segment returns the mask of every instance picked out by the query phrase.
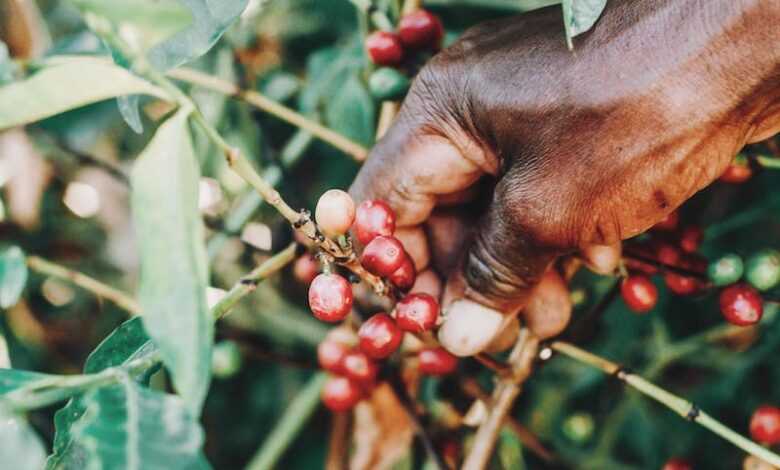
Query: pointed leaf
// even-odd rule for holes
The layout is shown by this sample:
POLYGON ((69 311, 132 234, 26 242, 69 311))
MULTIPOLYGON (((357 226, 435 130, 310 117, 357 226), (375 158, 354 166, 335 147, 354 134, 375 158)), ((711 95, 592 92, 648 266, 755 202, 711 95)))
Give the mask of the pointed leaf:
POLYGON ((572 38, 589 30, 593 26, 600 16, 606 5, 607 0, 562 0, 563 16, 567 42, 570 49, 573 47, 572 42, 572 38))
POLYGON ((58 376, 23 370, 0 368, 0 396, 4 395, 22 387, 41 381, 48 381, 58 376))
POLYGON ((24 418, 13 413, 0 406, 0 458, 3 468, 14 469, 40 469, 44 466, 46 455, 43 444, 38 436, 28 424, 24 418))
POLYGON ((330 102, 326 111, 327 122, 336 131, 365 145, 370 145, 373 141, 375 129, 375 102, 359 77, 353 73, 340 88, 335 98, 330 102))
POLYGON ((55 60, 25 80, 9 84, 0 88, 0 130, 40 120, 78 107, 123 95, 134 94, 146 94, 166 99, 165 92, 121 67, 112 64, 103 59, 87 57, 68 57, 67 60, 55 60))
POLYGON ((207 262, 202 223, 197 206, 199 170, 192 146, 187 121, 187 111, 181 110, 163 124, 137 161, 131 177, 133 216, 141 253, 139 300, 144 313, 142 317, 145 329, 160 349, 164 363, 171 373, 174 386, 184 398, 191 412, 197 415, 205 397, 210 378, 211 349, 213 338, 213 324, 207 305, 205 295, 207 284, 207 262))
POLYGON ((23 251, 19 247, 13 246, 0 253, 0 307, 4 308, 8 308, 16 304, 24 289, 28 275, 28 271, 23 251))
POLYGON ((122 365, 132 360, 147 356, 157 350, 144 329, 141 317, 135 317, 124 322, 99 344, 95 350, 88 356, 84 369, 85 373, 97 373, 107 368, 122 365))

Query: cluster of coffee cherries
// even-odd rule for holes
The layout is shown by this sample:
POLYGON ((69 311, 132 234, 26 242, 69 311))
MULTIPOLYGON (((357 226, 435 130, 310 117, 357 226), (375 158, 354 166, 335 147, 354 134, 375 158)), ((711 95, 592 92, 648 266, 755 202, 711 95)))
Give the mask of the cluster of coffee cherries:
POLYGON ((630 274, 621 284, 621 294, 627 306, 637 313, 647 312, 657 304, 658 292, 650 277, 659 272, 658 266, 642 259, 654 260, 663 265, 686 271, 692 274, 666 270, 663 274, 664 281, 669 290, 676 295, 694 295, 711 287, 720 288, 719 301, 721 312, 726 320, 734 325, 745 326, 757 323, 763 315, 763 300, 759 291, 768 291, 780 283, 780 252, 773 250, 763 250, 753 254, 745 263, 739 255, 731 253, 709 262, 697 252, 703 238, 703 230, 697 225, 680 226, 678 212, 673 212, 665 220, 654 226, 646 240, 626 246, 626 251, 629 255, 624 262, 630 274), (631 257, 632 253, 638 256, 631 257))
MULTIPOLYGON (((346 326, 335 328, 318 347, 318 360, 321 367, 333 375, 325 384, 322 394, 323 402, 333 411, 344 411, 350 409, 370 392, 377 382, 381 361, 388 358, 400 348, 405 332, 417 335, 431 331, 438 324, 440 308, 437 299, 425 293, 409 293, 417 278, 413 261, 400 240, 394 237, 396 217, 389 205, 380 200, 366 200, 356 207, 349 194, 339 190, 329 190, 320 197, 315 212, 315 220, 323 234, 351 247, 350 231, 363 247, 359 262, 365 270, 389 283, 396 292, 403 293, 391 313, 376 313, 361 324, 356 334, 346 326)), ((354 297, 351 284, 344 276, 332 271, 333 266, 326 266, 325 272, 313 276, 308 293, 309 305, 314 316, 322 321, 333 323, 345 320, 352 310, 354 297)), ((440 346, 416 348, 419 373, 430 375, 444 375, 453 372, 457 366, 457 359, 440 346)), ((305 255, 295 262, 294 270, 299 278, 306 279, 319 263, 310 255, 305 255)))
POLYGON ((411 57, 410 53, 422 51, 435 51, 440 48, 444 34, 442 23, 438 17, 428 11, 421 9, 401 16, 396 32, 379 30, 374 32, 367 37, 365 43, 366 52, 373 63, 380 67, 371 74, 369 81, 369 89, 376 98, 382 100, 391 100, 401 98, 410 84, 407 76, 398 70, 411 57))

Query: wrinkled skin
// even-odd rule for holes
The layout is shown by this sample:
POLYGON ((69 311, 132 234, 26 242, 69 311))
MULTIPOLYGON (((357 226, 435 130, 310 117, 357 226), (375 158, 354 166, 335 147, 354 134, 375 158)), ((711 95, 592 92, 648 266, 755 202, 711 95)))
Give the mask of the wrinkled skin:
POLYGON ((489 22, 467 31, 458 42, 438 54, 418 75, 393 126, 374 149, 351 189, 356 199, 383 198, 398 211, 401 238, 410 246, 419 268, 432 267, 447 279, 445 303, 463 296, 510 315, 521 309, 549 264, 560 255, 580 250, 586 259, 594 246, 608 245, 619 251, 619 241, 643 232, 719 176, 743 145, 768 138, 780 129, 780 0, 638 0, 610 2, 592 31, 575 38, 573 52, 566 49, 559 7, 551 7, 518 17, 489 22))

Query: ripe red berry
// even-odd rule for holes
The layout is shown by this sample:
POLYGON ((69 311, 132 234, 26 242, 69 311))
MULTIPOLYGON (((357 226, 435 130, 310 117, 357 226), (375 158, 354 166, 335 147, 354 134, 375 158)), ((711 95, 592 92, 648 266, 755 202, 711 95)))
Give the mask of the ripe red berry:
POLYGON ((655 285, 651 282, 649 278, 643 275, 632 275, 623 280, 621 287, 621 294, 627 306, 636 313, 644 313, 650 310, 656 305, 658 298, 658 294, 655 285))
POLYGON ((453 355, 440 346, 433 348, 426 348, 421 350, 418 355, 419 361, 419 370, 421 374, 439 376, 446 375, 452 373, 457 367, 458 361, 457 357, 453 355))
POLYGON ((322 194, 318 201, 315 211, 315 220, 326 236, 333 237, 337 237, 346 233, 352 225, 355 218, 355 205, 350 195, 343 191, 335 189, 331 189, 322 194))
POLYGON ((680 458, 675 458, 668 460, 662 468, 662 470, 693 470, 692 466, 687 460, 680 458))
POLYGON ((698 225, 690 225, 683 229, 680 235, 679 244, 683 251, 687 253, 693 253, 697 251, 703 240, 704 236, 703 230, 698 225))
POLYGON ((401 266, 387 278, 399 289, 405 292, 411 289, 415 283, 416 279, 416 270, 413 262, 409 256, 406 256, 401 266))
POLYGON ((384 201, 378 200, 367 200, 358 205, 353 229, 359 242, 365 245, 379 235, 389 236, 393 235, 395 228, 395 213, 384 201))
POLYGON ((351 310, 353 299, 353 295, 351 286, 347 280, 338 274, 330 274, 324 273, 316 276, 310 286, 308 293, 308 298, 310 307, 315 317, 323 321, 330 322, 336 322, 342 320, 351 310))
POLYGON ((390 66, 399 64, 403 58, 403 48, 400 37, 394 33, 383 31, 376 31, 367 37, 365 43, 366 50, 372 62, 378 65, 390 66))
POLYGON ((313 255, 309 253, 305 253, 296 259, 293 265, 293 276, 300 282, 307 285, 312 282, 319 272, 319 263, 313 255))
POLYGON ((780 443, 780 408, 768 405, 764 405, 756 409, 750 421, 750 433, 752 438, 757 441, 771 446, 780 443))
POLYGON ((401 267, 407 255, 401 242, 393 236, 377 236, 366 245, 360 259, 361 263, 366 270, 373 274, 384 277, 392 275, 395 271, 401 267))
POLYGON ((720 181, 728 183, 737 184, 743 183, 751 178, 753 172, 747 159, 743 155, 738 155, 726 169, 719 178, 720 181))
POLYGON ((669 290, 678 295, 684 296, 687 295, 691 295, 699 291, 701 285, 699 281, 693 277, 685 276, 671 272, 667 272, 664 276, 664 280, 669 290))
POLYGON ((444 34, 444 28, 439 18, 435 15, 425 10, 417 10, 402 17, 399 23, 399 36, 404 46, 411 48, 425 48, 438 49, 441 45, 441 41, 444 34))
POLYGON ((325 405, 331 410, 337 412, 346 411, 352 408, 361 400, 363 393, 361 386, 356 382, 346 377, 340 376, 335 376, 328 379, 324 385, 321 394, 321 398, 325 405))
POLYGON ((414 333, 421 333, 432 329, 436 324, 439 313, 439 305, 435 298, 427 294, 421 293, 415 293, 406 296, 396 304, 396 320, 397 324, 402 330, 414 333))
POLYGON ((347 377, 363 384, 371 384, 375 381, 379 371, 378 365, 364 353, 360 351, 353 351, 344 356, 342 366, 343 372, 347 377))
POLYGON ((665 218, 652 227, 652 230, 658 231, 669 232, 676 230, 679 222, 679 213, 675 210, 667 215, 665 218))
POLYGON ((400 345, 402 339, 403 333, 390 316, 384 313, 378 313, 362 324, 358 332, 360 350, 372 358, 377 359, 382 359, 391 355, 400 345))
POLYGON ((681 254, 679 249, 671 243, 663 242, 656 243, 656 258, 660 263, 671 266, 678 266, 680 263, 681 254))
POLYGON ((321 368, 328 371, 336 373, 342 373, 343 369, 343 363, 345 358, 350 351, 350 348, 344 344, 327 338, 318 345, 317 352, 318 362, 321 368))
POLYGON ((754 324, 760 321, 763 314, 763 301, 758 291, 746 284, 740 283, 725 288, 721 293, 719 298, 720 308, 722 313, 728 322, 740 326, 745 326, 754 324))

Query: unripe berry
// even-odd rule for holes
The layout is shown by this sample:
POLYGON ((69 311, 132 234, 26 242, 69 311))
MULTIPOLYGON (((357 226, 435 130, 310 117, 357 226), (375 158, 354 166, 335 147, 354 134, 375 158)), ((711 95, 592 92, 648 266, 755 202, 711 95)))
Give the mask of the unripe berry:
POLYGON ((331 410, 335 412, 339 412, 346 411, 354 407, 362 398, 363 391, 360 385, 356 382, 346 377, 340 376, 335 376, 328 379, 324 385, 321 394, 321 398, 324 404, 331 410))
POLYGON ((303 284, 309 285, 318 274, 320 266, 315 256, 309 253, 305 253, 296 259, 293 265, 293 274, 296 279, 303 284))
POLYGON ((361 244, 367 244, 376 237, 381 235, 388 236, 394 235, 395 227, 395 213, 384 201, 378 200, 367 200, 358 205, 353 229, 356 237, 361 244))
POLYGON ((384 277, 392 275, 403 263, 406 256, 407 256, 403 246, 399 240, 391 236, 377 236, 366 245, 360 258, 360 262, 366 270, 373 274, 384 277))
POLYGON ((410 81, 408 77, 399 71, 395 69, 387 67, 381 67, 372 73, 369 79, 369 89, 373 97, 380 100, 400 100, 406 93, 410 85, 410 81))
POLYGON ((350 351, 350 349, 346 344, 326 338, 318 345, 317 352, 318 362, 321 368, 324 370, 335 373, 342 373, 343 369, 344 359, 350 351))
POLYGON ((426 348, 421 350, 418 355, 419 361, 419 373, 426 375, 439 376, 451 374, 457 367, 458 361, 457 357, 453 355, 440 346, 433 348, 426 348))
POLYGON ((744 266, 741 257, 735 254, 726 254, 708 266, 708 277, 714 284, 719 287, 731 284, 738 281, 741 277, 744 271, 744 266))
POLYGON ((336 322, 342 320, 351 311, 353 300, 353 295, 351 286, 348 281, 338 274, 330 274, 324 273, 318 275, 311 284, 309 290, 308 295, 309 305, 315 317, 323 321, 330 322, 336 322))
POLYGON ((692 466, 687 460, 679 458, 675 458, 668 460, 662 468, 662 470, 693 470, 692 466))
POLYGON ((388 277, 389 281, 395 285, 400 290, 405 292, 409 290, 414 286, 416 279, 416 270, 413 262, 409 256, 406 256, 401 266, 388 277))
POLYGON ((676 230, 679 222, 679 213, 675 210, 667 215, 665 218, 652 227, 652 230, 656 231, 669 232, 676 230))
POLYGON ((735 284, 725 289, 721 292, 719 300, 721 312, 727 321, 735 325, 744 326, 751 325, 759 322, 763 314, 763 305, 761 296, 756 290, 745 284, 735 284))
POLYGON ((344 375, 362 384, 366 385, 371 384, 375 381, 379 371, 378 365, 364 353, 360 351, 352 351, 345 355, 342 366, 344 375))
POLYGON ((588 442, 594 433, 595 427, 594 419, 590 413, 584 412, 579 412, 571 415, 563 422, 562 430, 564 435, 570 440, 577 444, 584 444, 588 442))
POLYGON ((719 180, 723 182, 737 184, 743 183, 751 178, 753 172, 747 159, 744 155, 738 155, 726 169, 720 177, 719 180))
POLYGON ((414 333, 421 333, 432 329, 436 324, 439 313, 439 305, 435 298, 427 294, 421 293, 409 294, 396 304, 396 321, 398 325, 402 330, 414 333))
POLYGON ((360 350, 373 359, 382 359, 387 357, 397 350, 400 345, 403 334, 391 317, 384 313, 378 313, 362 324, 358 332, 360 350))
POLYGON ((425 10, 417 10, 402 17, 399 23, 399 35, 404 46, 411 48, 425 48, 438 49, 441 45, 441 41, 444 34, 444 30, 441 22, 437 16, 425 10))
POLYGON ((366 51, 373 63, 384 66, 390 66, 399 64, 403 58, 403 47, 399 36, 394 33, 383 31, 376 31, 367 37, 365 43, 366 51))
POLYGON ((352 225, 355 218, 356 209, 353 201, 350 195, 341 190, 331 189, 322 194, 318 201, 315 211, 315 219, 318 225, 325 235, 332 237, 337 237, 346 233, 352 225))
POLYGON ((780 283, 780 251, 768 249, 770 250, 763 250, 753 255, 747 260, 746 267, 746 279, 752 286, 761 291, 766 291, 771 289, 780 283))
POLYGON ((621 293, 625 303, 631 310, 637 313, 644 313, 649 311, 656 305, 658 298, 657 289, 650 279, 643 275, 632 275, 623 280, 621 287, 621 293))
POLYGON ((768 405, 764 405, 756 409, 750 421, 750 434, 753 439, 761 443, 771 446, 780 443, 780 408, 768 405))
POLYGON ((693 253, 697 251, 703 240, 704 236, 703 230, 698 225, 690 225, 683 229, 680 235, 679 244, 683 251, 687 253, 693 253))
POLYGON ((214 345, 212 356, 212 369, 213 375, 219 378, 227 378, 233 376, 240 370, 242 362, 241 352, 238 345, 233 341, 229 340, 225 340, 214 345))

